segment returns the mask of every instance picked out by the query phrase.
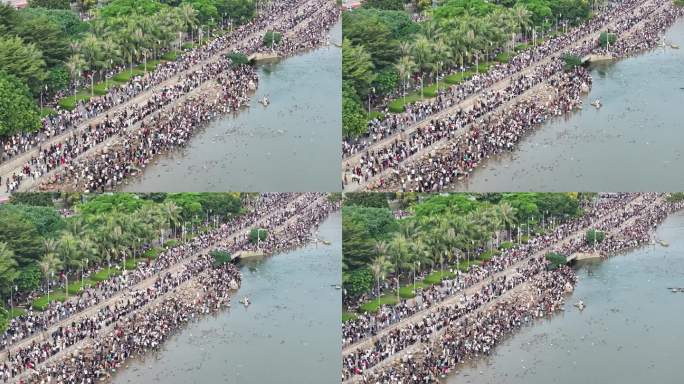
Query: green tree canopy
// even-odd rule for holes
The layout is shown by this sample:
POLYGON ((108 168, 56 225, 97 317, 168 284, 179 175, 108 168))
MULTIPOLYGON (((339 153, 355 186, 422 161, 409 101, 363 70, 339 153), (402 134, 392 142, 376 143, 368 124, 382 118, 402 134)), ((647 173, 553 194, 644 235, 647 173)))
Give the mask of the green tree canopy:
POLYGON ((13 212, 0 213, 0 242, 6 243, 13 252, 16 260, 21 267, 34 263, 42 257, 43 251, 42 239, 35 226, 25 219, 20 214, 13 212))
POLYGON ((46 78, 46 66, 41 50, 33 43, 25 43, 19 36, 9 37, 4 37, 0 36, 0 70, 16 77, 23 82, 29 85, 30 89, 38 89, 42 86, 41 82, 46 78))
MULTIPOLYGON (((19 132, 32 132, 38 130, 41 125, 39 112, 30 94, 28 87, 16 78, 0 70, 0 136, 7 136, 19 132)), ((0 57, 0 61, 4 60, 0 57)))
POLYGON ((367 118, 365 112, 358 99, 353 89, 349 90, 347 87, 343 87, 342 109, 343 137, 357 137, 363 134, 367 131, 367 118))
POLYGON ((30 8, 36 8, 40 7, 48 9, 53 9, 66 10, 70 9, 70 0, 30 0, 29 2, 30 8))
POLYGON ((363 46, 353 46, 347 38, 343 39, 342 56, 342 79, 354 88, 356 92, 359 96, 364 96, 368 94, 370 85, 375 79, 375 75, 373 72, 374 66, 371 60, 371 55, 367 52, 363 46))
POLYGON ((68 37, 64 30, 55 22, 46 16, 35 16, 23 17, 23 21, 15 30, 16 34, 22 38, 25 44, 34 44, 41 51, 47 67, 51 67, 63 63, 69 55, 70 51, 68 43, 68 37))

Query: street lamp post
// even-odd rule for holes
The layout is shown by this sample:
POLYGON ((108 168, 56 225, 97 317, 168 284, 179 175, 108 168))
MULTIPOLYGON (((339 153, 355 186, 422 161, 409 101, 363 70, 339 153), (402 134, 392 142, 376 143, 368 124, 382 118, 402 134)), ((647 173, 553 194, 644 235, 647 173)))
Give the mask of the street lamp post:
POLYGON ((18 286, 15 285, 10 291, 11 291, 10 306, 10 312, 12 315, 13 311, 13 296, 14 292, 18 290, 18 286))

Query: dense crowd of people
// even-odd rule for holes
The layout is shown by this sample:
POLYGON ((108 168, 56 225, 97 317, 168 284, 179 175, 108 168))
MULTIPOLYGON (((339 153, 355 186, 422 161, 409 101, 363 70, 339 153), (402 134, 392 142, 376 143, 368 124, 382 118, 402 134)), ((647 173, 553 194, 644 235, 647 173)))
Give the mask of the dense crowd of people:
POLYGON ((163 65, 142 80, 137 78, 125 88, 127 97, 120 97, 118 87, 112 90, 110 95, 91 100, 92 109, 82 105, 71 112, 60 112, 56 117, 46 118, 52 128, 36 133, 8 139, 3 154, 6 158, 34 147, 38 147, 38 154, 29 158, 21 169, 5 176, 4 181, 7 193, 16 191, 25 179, 39 179, 59 167, 66 170, 50 176, 42 187, 70 182, 78 190, 94 191, 114 188, 125 177, 142 169, 156 155, 185 145, 191 135, 213 118, 221 114, 237 111, 249 102, 250 94, 259 82, 253 67, 245 65, 236 66, 219 54, 232 50, 249 55, 264 49, 262 35, 256 32, 267 27, 282 31, 283 39, 279 44, 267 48, 280 56, 285 56, 320 45, 324 42, 326 31, 339 19, 339 7, 327 1, 316 0, 302 4, 289 1, 275 3, 273 10, 234 32, 215 39, 208 44, 184 55, 178 61, 163 65), (154 91, 145 101, 110 114, 108 110, 153 87, 154 91), (48 145, 40 145, 45 139, 71 129, 73 133, 59 142, 48 145), (74 128, 90 118, 105 113, 104 117, 97 122, 91 122, 87 129, 77 132, 74 128), (197 94, 199 86, 210 82, 217 85, 208 92, 197 94), (102 149, 102 143, 114 137, 119 139, 116 144, 102 149), (89 159, 75 160, 88 151, 95 152, 89 159), (157 117, 163 108, 172 108, 171 112, 157 117))
MULTIPOLYGON (((418 292, 415 299, 402 301, 396 306, 383 305, 377 313, 360 315, 357 319, 345 323, 342 328, 343 348, 352 352, 343 352, 343 380, 359 376, 361 381, 374 383, 421 382, 425 381, 385 381, 386 377, 393 377, 392 368, 378 376, 377 372, 367 375, 368 371, 388 358, 416 344, 428 342, 435 332, 462 317, 466 313, 476 309, 523 282, 533 278, 543 269, 533 267, 545 264, 546 260, 537 255, 553 252, 568 255, 578 252, 596 251, 603 255, 613 254, 651 241, 651 234, 657 224, 663 221, 669 213, 684 208, 684 202, 674 203, 666 202, 661 194, 649 193, 613 193, 601 195, 597 202, 586 207, 583 215, 561 224, 548 233, 533 237, 526 243, 507 250, 480 265, 473 266, 465 273, 458 272, 454 277, 418 292), (588 228, 606 232, 606 238, 596 246, 588 243, 585 234, 588 228), (408 320, 421 312, 427 312, 422 318, 412 321, 408 320), (459 304, 445 305, 446 301, 460 299, 459 304), (475 293, 466 296, 466 289, 476 289, 475 293), (396 324, 405 320, 410 322, 405 324, 396 324), (527 280, 519 280, 526 276, 527 280)), ((434 382, 436 371, 430 372, 428 382, 434 382)))
MULTIPOLYGON (((225 243, 224 239, 231 238, 232 242, 226 243, 232 246, 247 244, 248 236, 229 236, 232 234, 243 231, 256 224, 270 223, 272 216, 292 215, 297 212, 288 208, 297 207, 319 197, 314 194, 273 193, 261 195, 259 199, 250 206, 247 212, 222 225, 214 231, 199 235, 190 242, 181 244, 163 251, 152 261, 139 262, 136 268, 123 275, 114 276, 91 287, 63 302, 52 302, 44 311, 38 312, 30 309, 26 314, 11 320, 7 329, 0 337, 0 350, 5 349, 29 336, 47 329, 51 326, 112 297, 117 294, 167 270, 182 262, 189 256, 209 247, 225 243)), ((53 290, 64 289, 62 281, 50 283, 53 290)), ((96 272, 93 267, 87 274, 96 272)))
MULTIPOLYGON (((411 126, 453 106, 511 76, 518 75, 533 66, 542 63, 580 43, 584 47, 596 47, 596 41, 587 38, 609 25, 614 28, 621 28, 625 25, 631 26, 654 10, 655 5, 637 9, 633 9, 643 2, 633 0, 612 2, 611 7, 597 13, 588 21, 571 29, 565 33, 552 37, 537 45, 529 47, 514 56, 506 63, 495 64, 485 73, 475 75, 470 79, 441 91, 434 99, 417 101, 406 105, 403 113, 391 113, 386 107, 383 113, 384 119, 375 119, 369 122, 367 134, 360 138, 354 139, 346 138, 343 143, 343 155, 346 157, 362 151, 373 143, 393 135, 411 126)), ((665 1, 658 1, 656 5, 662 5, 665 1)), ((454 70, 462 70, 465 68, 454 68, 454 70)))
MULTIPOLYGON (((377 140, 400 133, 408 125, 430 118, 427 122, 409 132, 397 136, 390 142, 376 148, 367 149, 376 140, 366 141, 366 146, 346 146, 348 155, 359 152, 352 163, 347 162, 344 170, 343 185, 358 184, 368 189, 421 191, 426 192, 443 190, 456 181, 468 178, 474 169, 489 158, 505 151, 511 151, 524 135, 550 118, 564 114, 582 105, 581 95, 591 87, 591 76, 582 66, 567 72, 565 60, 559 55, 548 57, 542 61, 543 54, 536 59, 541 62, 522 75, 511 77, 509 84, 498 91, 485 91, 475 100, 472 109, 459 110, 444 115, 440 112, 453 106, 473 94, 468 92, 468 85, 456 86, 421 108, 418 114, 411 109, 403 114, 390 114, 387 120, 389 129, 382 128, 377 140)), ((617 35, 621 44, 610 50, 612 56, 618 58, 656 45, 661 33, 683 13, 681 8, 665 5, 664 1, 657 1, 633 10, 633 1, 621 5, 625 12, 606 15, 575 29, 552 44, 556 49, 550 52, 560 51, 581 57, 604 52, 597 40, 586 40, 574 47, 568 48, 588 34, 596 31, 608 24, 610 33, 617 35)), ((499 68, 495 67, 491 75, 495 84, 499 68)), ((530 63, 524 62, 520 69, 527 68, 530 63)))
POLYGON ((493 348, 508 335, 520 328, 533 322, 538 318, 549 316, 563 308, 565 295, 574 288, 576 277, 573 270, 566 266, 552 271, 544 271, 527 282, 527 291, 523 294, 502 299, 491 306, 453 321, 444 323, 444 331, 430 345, 423 344, 416 354, 407 355, 401 358, 399 362, 377 372, 372 372, 361 380, 367 383, 392 383, 423 384, 439 382, 460 363, 471 358, 490 354, 493 348))
MULTIPOLYGON (((55 380, 59 382, 94 382, 106 376, 129 357, 158 347, 169 334, 197 316, 219 310, 229 304, 229 291, 240 287, 240 271, 231 263, 216 267, 207 249, 224 249, 233 254, 250 248, 251 241, 248 236, 229 236, 246 223, 252 225, 260 212, 270 216, 256 225, 269 227, 269 241, 263 244, 262 251, 271 254, 302 245, 311 240, 312 232, 329 213, 340 208, 338 203, 330 202, 324 194, 278 194, 266 195, 257 204, 251 213, 210 233, 199 235, 190 242, 173 248, 160 255, 153 264, 139 267, 143 277, 136 279, 135 270, 130 276, 112 278, 113 292, 123 292, 116 300, 65 325, 54 327, 52 332, 46 333, 52 325, 74 314, 60 304, 55 304, 50 310, 15 320, 5 336, 19 334, 9 340, 15 342, 32 333, 27 327, 38 327, 43 334, 41 341, 34 340, 30 344, 9 349, 6 360, 0 363, 0 381, 21 376, 36 380, 55 380), (154 278, 154 283, 141 286, 132 282, 141 282, 150 277, 154 278), (61 352, 65 352, 62 358, 50 359, 61 352), (150 276, 144 270, 155 270, 150 276), (187 289, 187 284, 193 284, 193 289, 187 289), (37 326, 36 320, 44 322, 37 326)), ((95 289, 108 292, 109 281, 95 289)), ((90 306, 83 306, 79 310, 87 310, 90 306)))

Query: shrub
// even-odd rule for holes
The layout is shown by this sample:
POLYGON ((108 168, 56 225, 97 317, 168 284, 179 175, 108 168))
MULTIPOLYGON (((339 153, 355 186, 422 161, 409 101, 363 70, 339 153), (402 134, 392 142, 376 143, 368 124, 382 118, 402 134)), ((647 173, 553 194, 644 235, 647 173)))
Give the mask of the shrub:
POLYGON ((374 282, 373 276, 371 271, 367 268, 361 268, 351 272, 345 284, 345 288, 347 293, 350 297, 357 297, 366 292, 370 292, 373 286, 374 282))
POLYGON ((263 45, 269 47, 280 43, 282 39, 282 35, 281 33, 270 30, 269 29, 264 36, 263 41, 263 45))
POLYGON ((605 48, 609 45, 607 44, 614 45, 617 39, 616 35, 612 33, 603 32, 600 34, 599 41, 601 47, 605 48))
POLYGON ((567 261, 565 256, 562 255, 557 253, 549 253, 545 256, 548 261, 549 261, 549 266, 547 267, 551 270, 555 269, 561 266, 566 264, 567 261))
POLYGON ((605 233, 602 231, 598 231, 594 229, 591 229, 586 232, 586 241, 588 245, 592 245, 601 243, 605 238, 605 233))
POLYGON ((507 242, 503 242, 499 245, 499 249, 504 250, 510 249, 514 247, 514 245, 512 242, 506 241, 507 242))
POLYGON ((582 65, 582 60, 579 56, 571 54, 564 54, 562 58, 565 63, 565 70, 568 71, 574 69, 574 68, 582 65))
POLYGON ((255 244, 259 241, 263 241, 267 239, 268 235, 268 231, 266 229, 260 228, 255 228, 251 229, 249 237, 251 242, 255 244))
POLYGON ((178 243, 178 240, 174 239, 169 239, 164 243, 164 247, 167 248, 171 248, 175 247, 178 243))
POLYGON ((212 263, 214 267, 218 267, 230 262, 231 260, 231 255, 229 252, 220 250, 211 250, 210 255, 213 259, 212 263))
POLYGON ((227 58, 231 60, 231 65, 232 67, 236 67, 241 65, 245 65, 249 63, 249 61, 248 57, 244 54, 239 52, 233 52, 229 54, 228 53, 227 58))
MULTIPOLYGON (((667 201, 670 202, 674 202, 672 203, 678 202, 684 200, 684 192, 677 192, 673 193, 670 193, 666 198, 667 201)), ((684 0, 680 0, 683 2, 684 4, 684 0)))

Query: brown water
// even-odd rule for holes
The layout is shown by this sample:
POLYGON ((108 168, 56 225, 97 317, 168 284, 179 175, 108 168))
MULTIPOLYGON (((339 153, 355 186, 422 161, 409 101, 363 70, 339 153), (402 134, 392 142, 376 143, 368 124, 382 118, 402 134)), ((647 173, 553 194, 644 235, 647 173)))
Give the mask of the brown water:
POLYGON ((498 346, 490 357, 464 367, 448 378, 447 384, 576 384, 580 383, 663 384, 682 384, 682 356, 684 341, 682 322, 684 318, 684 293, 671 293, 667 287, 684 287, 684 213, 679 213, 667 219, 656 231, 656 238, 665 240, 670 246, 648 246, 602 261, 586 262, 577 265, 579 280, 574 293, 567 299, 564 313, 525 328, 498 346), (582 299, 588 305, 581 313, 573 304, 582 299))
POLYGON ((223 383, 257 384, 270 383, 305 383, 318 384, 338 382, 341 369, 340 346, 341 293, 331 285, 341 284, 341 215, 335 212, 319 227, 318 238, 330 241, 331 245, 313 245, 257 261, 246 262, 242 265, 243 281, 232 302, 232 308, 212 317, 206 317, 190 325, 165 343, 160 351, 132 364, 115 376, 114 383, 162 383, 166 384, 223 383), (237 301, 246 295, 253 302, 247 309, 237 301))
MULTIPOLYGON (((132 180, 122 190, 144 192, 169 191, 225 191, 229 190, 252 191, 335 191, 340 189, 339 171, 341 131, 341 48, 331 45, 274 63, 261 65, 258 70, 260 81, 259 86, 247 109, 234 116, 227 116, 214 122, 192 139, 187 147, 163 158, 147 169, 141 177, 132 180), (258 102, 266 95, 272 103, 267 108, 258 102)), ((338 44, 341 40, 341 22, 331 29, 331 41, 338 44)))
MULTIPOLYGON (((684 136, 684 49, 660 48, 644 54, 606 65, 594 66, 592 73, 594 81, 592 90, 584 100, 584 109, 563 119, 556 119, 544 125, 522 141, 514 152, 488 162, 474 173, 469 183, 455 185, 456 190, 485 191, 565 191, 570 190, 593 191, 601 190, 622 191, 664 191, 684 189, 684 181, 680 171, 684 165, 683 149, 684 136), (603 107, 598 110, 589 105, 594 99, 601 99, 603 107)), ((680 20, 665 34, 665 41, 684 47, 684 20, 680 20)))

